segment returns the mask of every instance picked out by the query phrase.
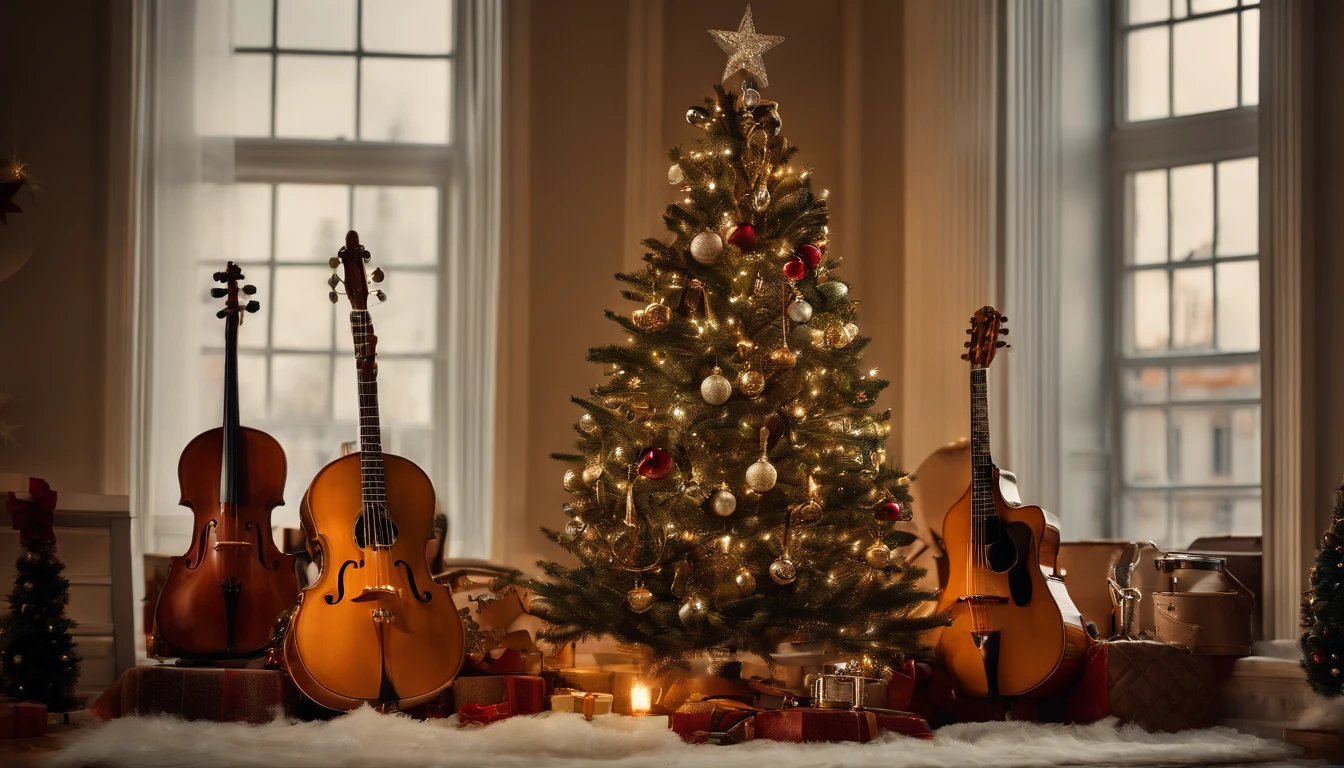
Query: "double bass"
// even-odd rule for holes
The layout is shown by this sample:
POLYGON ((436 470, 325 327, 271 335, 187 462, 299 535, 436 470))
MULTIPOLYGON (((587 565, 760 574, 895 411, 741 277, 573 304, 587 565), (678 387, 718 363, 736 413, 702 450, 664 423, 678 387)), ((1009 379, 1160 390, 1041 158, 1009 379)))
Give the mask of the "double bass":
MULTIPOLYGON (((303 592, 285 639, 285 663, 297 688, 317 704, 342 711, 367 702, 386 712, 429 702, 451 684, 464 661, 465 631, 449 589, 432 581, 425 554, 432 532, 436 496, 429 477, 411 461, 382 451, 377 384, 376 339, 366 302, 370 292, 365 267, 370 255, 352 230, 331 266, 343 268, 357 368, 360 450, 332 461, 317 474, 303 498, 300 515, 309 551, 322 566, 318 579, 303 592)), ((333 275, 330 281, 332 302, 341 278, 333 275)), ((381 270, 374 270, 373 281, 381 281, 381 270)))
POLYGON ((212 297, 226 300, 216 315, 225 320, 223 425, 197 435, 184 449, 177 465, 182 504, 194 513, 193 540, 184 556, 171 558, 169 572, 155 609, 156 655, 198 659, 228 659, 254 656, 266 648, 278 616, 293 606, 299 591, 292 556, 280 553, 272 536, 271 513, 283 500, 287 468, 285 453, 277 441, 265 432, 240 426, 238 368, 238 333, 245 316, 258 310, 254 286, 238 284, 245 278, 237 265, 229 261, 224 271, 214 273, 214 279, 226 286, 211 288, 212 297), (250 298, 241 304, 239 293, 250 298))
POLYGON ((936 651, 963 693, 979 698, 1037 698, 1056 693, 1072 682, 1080 672, 1090 637, 1056 567, 1060 539, 1059 520, 1039 507, 1005 501, 1000 485, 999 469, 993 464, 990 448, 987 372, 997 350, 1007 345, 998 336, 1007 334, 1006 318, 987 305, 973 314, 964 359, 971 363, 971 485, 946 514, 943 530, 944 547, 949 561, 949 578, 938 604, 939 612, 950 612, 954 622, 940 633, 936 651))

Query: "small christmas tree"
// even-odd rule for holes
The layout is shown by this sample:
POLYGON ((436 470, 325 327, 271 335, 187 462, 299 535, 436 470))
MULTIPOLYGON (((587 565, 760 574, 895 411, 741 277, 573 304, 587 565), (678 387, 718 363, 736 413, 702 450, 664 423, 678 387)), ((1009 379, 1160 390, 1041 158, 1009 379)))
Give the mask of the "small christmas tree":
POLYGON ((884 463, 889 414, 869 411, 887 382, 858 364, 868 340, 857 333, 856 303, 837 274, 841 259, 830 249, 826 192, 814 193, 809 171, 791 165, 796 150, 782 135, 779 107, 756 90, 768 83, 760 54, 783 39, 756 34, 749 7, 738 30, 711 32, 730 57, 724 80, 746 69, 740 95, 716 85, 714 96, 686 113, 687 122, 705 133, 692 150, 672 149, 668 179, 682 199, 664 211, 670 238, 644 240, 646 267, 618 277, 639 308, 630 316, 607 312, 629 337, 628 344, 592 348, 587 359, 606 365, 607 381, 576 402, 584 411, 575 427, 579 453, 555 456, 570 465, 562 482, 573 495, 564 530, 543 533, 579 559, 578 568, 539 562, 548 579, 530 581, 533 612, 551 624, 541 636, 555 643, 602 635, 644 650, 650 671, 684 667, 697 655, 747 652, 770 659, 781 643, 792 640, 825 641, 836 654, 891 665, 920 648, 920 633, 944 623, 940 617, 914 616, 911 610, 937 596, 916 586, 922 573, 893 551, 913 540, 893 525, 909 513, 908 477, 884 463))
POLYGON ((7 505, 15 529, 20 531, 22 551, 17 561, 17 575, 14 586, 8 597, 9 611, 3 622, 3 635, 0 639, 0 659, 6 694, 17 699, 43 702, 52 711, 68 711, 77 705, 74 686, 79 674, 80 657, 76 654, 71 631, 76 623, 64 615, 69 599, 69 581, 61 575, 64 565, 56 554, 54 531, 52 527, 56 495, 42 479, 30 478, 30 500, 19 500, 13 492, 9 492, 7 505))
POLYGON ((1335 697, 1344 693, 1344 587, 1344 484, 1336 492, 1336 500, 1329 529, 1322 538, 1316 564, 1310 570, 1309 585, 1303 596, 1301 612, 1303 633, 1299 644, 1303 655, 1302 663, 1312 688, 1322 696, 1335 697))

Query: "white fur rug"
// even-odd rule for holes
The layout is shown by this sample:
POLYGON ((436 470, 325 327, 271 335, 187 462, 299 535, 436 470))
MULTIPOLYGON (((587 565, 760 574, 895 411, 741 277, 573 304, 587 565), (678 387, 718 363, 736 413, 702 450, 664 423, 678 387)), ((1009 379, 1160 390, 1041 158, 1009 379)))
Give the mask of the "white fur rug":
POLYGON ((1173 734, 1148 734, 1139 729, 1106 721, 1088 726, 1056 726, 1021 723, 965 724, 940 729, 931 743, 890 734, 868 744, 790 744, 759 740, 735 746, 686 745, 671 731, 632 729, 630 718, 606 717, 587 723, 578 714, 556 713, 516 717, 487 726, 456 727, 456 718, 423 722, 400 716, 383 716, 366 707, 327 723, 295 723, 282 720, 259 726, 190 722, 164 717, 125 717, 74 735, 49 764, 55 766, 142 766, 146 768, 228 766, 339 768, 373 766, 394 768, 503 766, 507 768, 570 767, 599 764, 622 768, 690 765, 712 767, 773 768, 999 766, 1209 764, 1289 759, 1296 753, 1291 746, 1222 728, 1173 734))

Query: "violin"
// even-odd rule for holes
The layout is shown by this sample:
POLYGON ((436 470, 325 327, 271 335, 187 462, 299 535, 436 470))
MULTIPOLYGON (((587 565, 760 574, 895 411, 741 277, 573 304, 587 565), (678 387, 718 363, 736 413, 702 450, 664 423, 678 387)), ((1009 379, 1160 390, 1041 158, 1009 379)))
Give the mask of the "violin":
POLYGON ((225 320, 223 425, 197 435, 184 449, 177 465, 182 505, 194 511, 192 544, 183 556, 171 558, 168 576, 157 602, 154 621, 156 630, 155 655, 200 659, 233 659, 258 655, 268 644, 278 615, 293 606, 299 590, 291 556, 279 552, 272 535, 271 513, 282 502, 287 470, 286 455, 277 441, 265 432, 240 426, 238 372, 238 332, 246 314, 255 313, 260 305, 254 298, 240 304, 239 293, 251 298, 256 287, 238 284, 245 278, 238 266, 229 261, 224 271, 214 273, 214 279, 226 286, 211 288, 212 297, 226 300, 217 316, 225 320))
MULTIPOLYGON (((344 282, 349 303, 358 381, 360 450, 332 461, 319 471, 305 495, 299 512, 309 551, 322 568, 316 581, 304 590, 285 639, 285 662, 294 683, 302 693, 323 707, 345 711, 366 702, 388 712, 432 701, 451 684, 465 660, 465 628, 448 589, 434 581, 426 563, 426 547, 432 537, 436 495, 425 472, 409 460, 382 451, 377 384, 376 338, 367 305, 369 287, 364 264, 371 258, 353 230, 330 266, 343 268, 344 279, 334 274, 329 281, 331 301, 337 301, 336 285, 344 282)), ((374 282, 382 282, 381 270, 373 271, 374 282)), ((374 293, 380 301, 386 298, 380 289, 374 293)))
POLYGON ((1062 691, 1079 674, 1090 639, 1080 614, 1068 594, 1056 562, 1061 538, 1058 519, 1040 507, 1004 500, 999 469, 993 464, 990 448, 987 373, 997 350, 1007 345, 998 336, 1007 334, 1006 318, 987 305, 973 315, 964 360, 971 362, 971 485, 947 513, 943 525, 943 539, 950 573, 937 610, 950 613, 954 621, 939 634, 937 653, 962 692, 980 698, 1038 698, 1062 691))

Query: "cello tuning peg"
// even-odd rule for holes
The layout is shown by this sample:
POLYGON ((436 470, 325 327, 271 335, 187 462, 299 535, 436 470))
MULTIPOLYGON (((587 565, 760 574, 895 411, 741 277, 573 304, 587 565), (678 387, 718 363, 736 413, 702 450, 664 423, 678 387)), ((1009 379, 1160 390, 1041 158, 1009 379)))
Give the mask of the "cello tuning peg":
POLYGON ((331 257, 328 263, 330 268, 335 269, 340 265, 340 259, 337 257, 331 257))
POLYGON ((964 332, 968 335, 970 335, 974 333, 973 329, 968 328, 964 332))
POLYGON ((367 263, 371 260, 371 254, 369 251, 365 250, 362 255, 363 261, 367 263))
POLYGON ((1000 335, 1008 335, 1010 331, 1009 330, 1009 329, 1004 328, 1000 330, 1000 335))
POLYGON ((1000 341, 995 344, 996 348, 1005 348, 1009 346, 1006 342, 1000 341))
POLYGON ((223 298, 227 293, 226 289, 222 288, 213 288, 209 291, 212 298, 223 298))
POLYGON ((971 346, 971 341, 967 341, 962 344, 966 348, 970 348, 971 346))
POLYGON ((336 304, 338 301, 338 296, 337 291, 333 290, 329 292, 328 296, 331 303, 336 304))
POLYGON ((1000 322, 1003 323, 1007 323, 1009 319, 1008 317, 1004 315, 1000 315, 1000 322))
POLYGON ((221 271, 213 273, 213 279, 218 282, 228 282, 228 276, 226 272, 221 271))
POLYGON ((386 301, 386 293, 382 290, 378 290, 373 293, 381 303, 382 302, 386 301))
POLYGON ((253 285, 244 285, 242 288, 243 293, 249 295, 253 295, 257 293, 257 288, 253 285))
POLYGON ((375 268, 371 274, 371 278, 374 283, 381 283, 385 276, 383 270, 380 268, 375 268))
POLYGON ((228 314, 228 310, 224 309, 220 309, 216 314, 217 318, 224 318, 228 314))
POLYGON ((253 300, 248 302, 245 306, 245 310, 249 313, 254 313, 258 311, 260 306, 259 301, 253 300))
POLYGON ((336 274, 332 274, 329 278, 327 282, 330 288, 335 288, 341 281, 339 277, 336 274))

